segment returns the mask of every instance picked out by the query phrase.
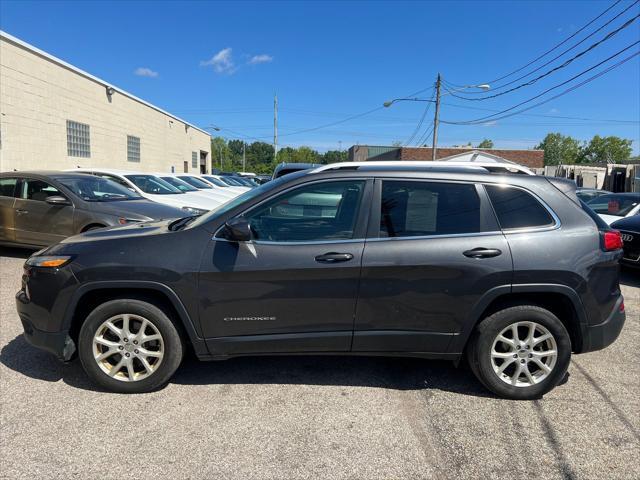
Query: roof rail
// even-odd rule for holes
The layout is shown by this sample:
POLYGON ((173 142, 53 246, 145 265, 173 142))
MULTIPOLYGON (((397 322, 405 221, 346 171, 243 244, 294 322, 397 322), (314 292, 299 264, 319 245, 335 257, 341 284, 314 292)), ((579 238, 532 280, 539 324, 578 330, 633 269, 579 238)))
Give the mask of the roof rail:
POLYGON ((480 162, 476 161, 472 162, 458 161, 366 161, 364 162, 344 162, 329 164, 311 170, 312 173, 316 173, 329 170, 357 170, 363 167, 395 167, 405 169, 444 169, 451 171, 456 169, 465 170, 482 170, 490 173, 509 174, 517 174, 536 175, 533 171, 524 166, 510 162, 480 162))

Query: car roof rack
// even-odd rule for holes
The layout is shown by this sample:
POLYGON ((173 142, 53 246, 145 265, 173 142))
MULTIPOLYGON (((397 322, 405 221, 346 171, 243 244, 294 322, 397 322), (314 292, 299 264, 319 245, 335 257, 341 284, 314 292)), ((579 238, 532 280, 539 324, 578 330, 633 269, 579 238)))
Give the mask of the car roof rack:
POLYGON ((480 173, 515 174, 536 175, 533 171, 524 166, 510 162, 484 162, 444 161, 368 161, 364 162, 344 162, 329 164, 311 170, 312 174, 330 170, 389 170, 394 169, 406 171, 409 170, 423 170, 451 172, 458 172, 462 171, 480 173))

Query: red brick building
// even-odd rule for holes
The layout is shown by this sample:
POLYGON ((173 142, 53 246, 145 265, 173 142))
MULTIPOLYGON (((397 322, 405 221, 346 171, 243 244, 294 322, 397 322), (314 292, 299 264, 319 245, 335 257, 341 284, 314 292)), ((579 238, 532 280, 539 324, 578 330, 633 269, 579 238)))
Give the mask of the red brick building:
MULTIPOLYGON (((349 150, 349 161, 380 161, 385 160, 424 161, 428 161, 432 160, 432 147, 399 147, 354 145, 349 150)), ((440 160, 467 152, 477 151, 486 153, 531 168, 540 168, 544 167, 544 150, 481 149, 471 147, 453 148, 443 147, 436 150, 436 159, 440 160)))

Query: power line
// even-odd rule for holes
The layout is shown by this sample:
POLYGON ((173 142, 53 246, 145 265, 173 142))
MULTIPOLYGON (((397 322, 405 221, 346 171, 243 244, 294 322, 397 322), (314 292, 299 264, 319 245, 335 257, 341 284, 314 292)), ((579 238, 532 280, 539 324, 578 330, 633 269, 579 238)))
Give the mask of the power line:
POLYGON ((594 80, 625 63, 640 54, 640 51, 638 51, 600 72, 550 98, 515 112, 501 116, 497 115, 510 111, 543 95, 554 89, 559 87, 580 76, 634 46, 640 43, 640 41, 634 43, 600 63, 562 83, 555 86, 538 95, 507 109, 493 115, 473 120, 460 122, 442 121, 442 123, 458 125, 472 125, 484 123, 488 121, 495 121, 513 116, 549 102, 570 92, 594 80))
MULTIPOLYGON (((494 83, 509 77, 523 70, 546 56, 550 53, 569 41, 581 32, 583 31, 619 4, 623 0, 617 0, 614 4, 610 6, 578 30, 561 42, 521 67, 507 74, 492 80, 483 83, 494 83)), ((451 84, 455 86, 461 86, 455 84, 451 84)))
POLYGON ((404 145, 410 144, 414 139, 420 130, 432 103, 431 103, 435 95, 435 89, 430 97, 430 101, 427 104, 421 117, 416 127, 411 135, 404 143, 404 145))
POLYGON ((484 97, 474 98, 459 95, 445 86, 445 89, 454 97, 466 100, 475 101, 482 101, 498 97, 507 94, 524 87, 532 85, 541 79, 567 66, 577 59, 611 38, 620 31, 628 27, 636 20, 640 17, 640 13, 634 17, 630 19, 617 29, 610 32, 599 41, 593 44, 586 49, 580 52, 560 65, 553 68, 531 80, 509 89, 508 90, 484 97))
MULTIPOLYGON (((501 89, 513 84, 540 70, 541 69, 550 64, 590 38, 617 19, 640 2, 640 0, 636 0, 626 8, 584 38, 550 60, 531 71, 511 81, 501 85, 496 86, 492 86, 491 90, 493 91, 501 89)), ((484 94, 484 91, 471 91, 467 94, 484 94)), ((448 84, 455 86, 455 85, 445 80, 444 81, 448 84)))

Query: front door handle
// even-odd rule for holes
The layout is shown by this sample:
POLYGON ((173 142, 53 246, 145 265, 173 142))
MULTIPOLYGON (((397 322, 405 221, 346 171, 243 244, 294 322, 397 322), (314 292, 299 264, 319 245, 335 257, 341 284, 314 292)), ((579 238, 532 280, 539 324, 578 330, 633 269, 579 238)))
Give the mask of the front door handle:
POLYGON ((18 215, 25 214, 29 213, 28 212, 28 210, 21 209, 17 209, 15 210, 18 215))
POLYGON ((330 252, 325 254, 316 256, 315 261, 322 263, 335 263, 348 261, 353 259, 353 255, 349 253, 342 253, 330 252))
POLYGON ((469 250, 463 252, 463 256, 464 255, 471 258, 488 258, 495 257, 501 255, 502 251, 498 249, 485 248, 479 247, 481 248, 476 248, 469 250))

